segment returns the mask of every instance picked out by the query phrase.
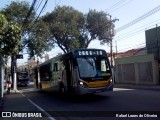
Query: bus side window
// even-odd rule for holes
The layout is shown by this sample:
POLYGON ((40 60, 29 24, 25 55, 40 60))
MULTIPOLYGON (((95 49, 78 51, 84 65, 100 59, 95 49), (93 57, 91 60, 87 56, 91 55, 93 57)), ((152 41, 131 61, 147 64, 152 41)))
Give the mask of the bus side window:
POLYGON ((54 63, 53 70, 54 71, 59 71, 58 67, 59 69, 58 64, 58 63, 54 63))

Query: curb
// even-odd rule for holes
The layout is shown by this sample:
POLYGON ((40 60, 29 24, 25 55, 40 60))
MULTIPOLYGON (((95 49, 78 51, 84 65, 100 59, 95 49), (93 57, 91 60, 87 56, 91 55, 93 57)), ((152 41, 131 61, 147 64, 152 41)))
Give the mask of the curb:
POLYGON ((2 108, 4 104, 4 98, 1 97, 0 100, 0 108, 2 108))
POLYGON ((114 88, 122 88, 135 89, 140 89, 149 90, 153 90, 160 91, 160 85, 143 85, 129 84, 114 84, 114 88))

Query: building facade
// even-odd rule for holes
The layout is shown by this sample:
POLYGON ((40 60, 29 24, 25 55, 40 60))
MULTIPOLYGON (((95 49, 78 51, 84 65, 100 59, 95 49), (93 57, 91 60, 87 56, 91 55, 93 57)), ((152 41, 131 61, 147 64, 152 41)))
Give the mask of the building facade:
POLYGON ((146 41, 146 45, 148 55, 149 54, 154 54, 154 56, 156 60, 160 60, 160 27, 156 26, 158 27, 156 27, 145 31, 146 41))

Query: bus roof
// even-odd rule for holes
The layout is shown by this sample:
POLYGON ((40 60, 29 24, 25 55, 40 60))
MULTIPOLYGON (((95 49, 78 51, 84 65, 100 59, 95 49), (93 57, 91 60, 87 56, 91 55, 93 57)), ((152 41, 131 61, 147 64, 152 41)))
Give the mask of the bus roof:
POLYGON ((70 56, 70 55, 75 56, 91 55, 103 55, 107 56, 106 51, 102 49, 87 48, 83 48, 79 49, 76 49, 64 54, 54 57, 38 65, 39 67, 43 65, 45 65, 52 62, 53 61, 59 60, 60 59, 64 57, 66 57, 66 58, 70 56))

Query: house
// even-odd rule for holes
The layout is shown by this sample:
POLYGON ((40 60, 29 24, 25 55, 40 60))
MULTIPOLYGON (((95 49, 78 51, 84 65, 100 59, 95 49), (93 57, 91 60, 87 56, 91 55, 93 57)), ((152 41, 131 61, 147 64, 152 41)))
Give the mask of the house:
POLYGON ((143 55, 147 54, 147 50, 145 46, 144 48, 142 48, 132 49, 124 52, 114 53, 114 59, 118 58, 131 57, 132 56, 143 55))
POLYGON ((122 52, 114 55, 115 61, 115 72, 114 70, 115 76, 115 83, 122 84, 137 84, 154 85, 159 84, 159 74, 158 65, 158 61, 155 60, 154 55, 155 54, 147 54, 147 48, 137 48, 139 49, 134 49, 126 51, 127 52, 122 52))
MULTIPOLYGON (((143 55, 147 54, 147 48, 145 47, 143 48, 132 49, 124 52, 115 53, 114 52, 112 57, 114 58, 112 58, 113 62, 113 67, 115 64, 115 59, 119 58, 130 57, 132 56, 143 55)), ((111 55, 112 54, 108 53, 107 52, 108 56, 110 62, 111 64, 111 55)))

